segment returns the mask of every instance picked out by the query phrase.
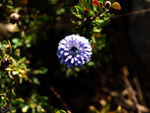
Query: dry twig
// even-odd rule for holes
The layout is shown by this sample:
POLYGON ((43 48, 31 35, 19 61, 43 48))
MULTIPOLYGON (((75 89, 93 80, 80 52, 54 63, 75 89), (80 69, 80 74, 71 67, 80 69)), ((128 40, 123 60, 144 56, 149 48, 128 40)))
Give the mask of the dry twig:
MULTIPOLYGON (((140 105, 136 97, 136 95, 134 89, 133 89, 131 84, 127 77, 128 77, 129 74, 128 67, 125 66, 125 68, 124 66, 122 72, 123 70, 123 79, 125 83, 128 88, 129 92, 131 95, 131 97, 133 101, 138 112, 138 113, 142 113, 142 111, 147 112, 150 110, 144 106, 140 105)), ((138 87, 139 87, 139 86, 138 85, 138 87)), ((140 93, 141 93, 141 92, 140 91, 140 93)))
POLYGON ((63 105, 67 111, 67 113, 71 113, 72 112, 68 109, 67 105, 63 100, 60 95, 61 94, 59 94, 55 91, 54 87, 50 85, 50 89, 54 95, 58 98, 63 105))
POLYGON ((114 19, 124 17, 135 15, 143 13, 150 12, 150 8, 146 9, 145 9, 131 12, 123 14, 112 16, 111 19, 114 19))

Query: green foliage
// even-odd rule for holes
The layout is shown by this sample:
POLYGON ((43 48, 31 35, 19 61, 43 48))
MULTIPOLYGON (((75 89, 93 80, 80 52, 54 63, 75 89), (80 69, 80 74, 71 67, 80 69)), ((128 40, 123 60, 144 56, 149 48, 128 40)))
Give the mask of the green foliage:
MULTIPOLYGON (((113 8, 119 10, 120 10, 121 7, 120 7, 119 3, 114 0, 109 3, 111 3, 110 6, 108 7, 107 8, 106 2, 108 2, 108 0, 107 1, 103 0, 79 0, 79 3, 73 7, 71 8, 70 12, 73 16, 73 18, 71 20, 72 22, 75 26, 72 30, 73 33, 82 35, 89 39, 91 43, 93 51, 92 60, 91 58, 92 63, 88 62, 87 66, 83 67, 82 70, 86 71, 89 70, 87 69, 92 67, 94 68, 97 66, 101 66, 102 61, 103 62, 106 62, 110 60, 112 58, 111 55, 104 56, 107 54, 107 48, 109 48, 109 43, 107 43, 106 38, 106 34, 103 34, 102 32, 104 27, 109 24, 112 15, 109 11, 110 8, 113 8), (102 53, 103 50, 106 53, 102 53), (111 7, 111 5, 112 3, 113 7, 111 7), (116 5, 117 3, 117 7, 116 5), (88 67, 89 65, 90 67, 88 67)), ((67 69, 66 72, 66 76, 68 76, 72 75, 77 76, 79 71, 81 70, 71 69, 67 69)))
MULTIPOLYGON (((55 71, 56 75, 60 75, 61 72, 65 72, 67 77, 73 75, 77 77, 79 72, 89 72, 88 68, 94 67, 100 65, 103 55, 99 51, 103 50, 107 46, 106 41, 106 35, 101 33, 103 29, 110 21, 112 14, 110 14, 109 9, 104 6, 106 1, 100 0, 81 0, 73 7, 69 6, 69 8, 65 6, 68 3, 70 3, 74 0, 69 0, 61 2, 57 0, 50 0, 44 1, 46 7, 39 6, 41 5, 36 3, 37 7, 32 6, 35 2, 35 0, 31 1, 27 0, 1 0, 0 5, 1 14, 0 17, 0 22, 2 23, 0 27, 4 28, 4 31, 2 30, 0 38, 0 108, 10 108, 13 113, 21 111, 24 113, 26 112, 37 113, 43 113, 47 112, 58 113, 66 113, 66 111, 57 109, 48 105, 49 98, 40 94, 37 90, 40 85, 40 76, 45 76, 48 70, 46 67, 44 67, 40 61, 35 62, 31 65, 29 64, 33 62, 29 60, 36 57, 28 51, 34 46, 40 44, 39 39, 46 40, 54 37, 48 37, 46 31, 50 30, 50 27, 53 27, 55 23, 61 19, 61 15, 69 9, 69 14, 75 16, 71 19, 74 26, 71 30, 73 33, 83 35, 89 39, 92 45, 93 51, 93 59, 82 69, 67 69, 66 67, 60 66, 60 70, 55 71), (13 13, 16 17, 10 18, 13 13), (28 94, 23 95, 25 91, 28 91, 28 94), (29 90, 30 87, 33 90, 29 90), (31 3, 28 5, 29 1, 31 3)), ((112 8, 119 10, 121 8, 118 2, 113 1, 112 8)), ((104 109, 103 108, 102 113, 108 112, 110 106, 106 106, 108 110, 104 109)), ((109 59, 108 56, 104 58, 109 59)), ((44 54, 41 51, 40 54, 44 54)))
POLYGON ((78 33, 84 35, 86 35, 91 41, 93 47, 93 51, 96 53, 104 47, 105 47, 106 43, 105 42, 105 34, 104 36, 101 32, 103 27, 104 27, 109 23, 111 16, 110 12, 109 14, 109 9, 106 9, 104 5, 103 0, 96 2, 98 3, 100 7, 99 8, 97 4, 96 7, 92 2, 94 1, 90 0, 88 1, 84 0, 80 0, 79 4, 78 4, 71 9, 72 14, 78 18, 77 20, 73 21, 72 21, 76 26, 73 32, 78 33), (80 32, 81 30, 82 32, 82 33, 80 32))
POLYGON ((67 112, 63 110, 59 110, 55 108, 54 111, 54 113, 65 113, 67 112))
MULTIPOLYGON (((106 26, 109 23, 111 16, 110 12, 109 14, 109 9, 106 9, 104 5, 102 0, 98 2, 99 1, 97 1, 100 6, 101 7, 95 6, 92 2, 92 0, 87 1, 85 0, 80 0, 78 4, 71 9, 72 14, 79 19, 75 20, 72 20, 72 21, 76 26, 74 31, 75 33, 79 33, 80 29, 84 29, 82 31, 83 36, 84 35, 86 34, 90 39, 92 38, 91 42, 92 40, 93 43, 98 43, 96 41, 95 39, 96 37, 98 35, 100 36, 101 34, 102 28, 106 26), (93 41, 94 40, 95 40, 94 42, 93 41)), ((101 38, 99 37, 97 37, 97 38, 101 38)))
MULTIPOLYGON (((38 80, 39 75, 43 75, 47 73, 48 69, 40 64, 36 64, 35 63, 36 67, 30 67, 30 60, 28 60, 32 58, 32 55, 28 53, 28 48, 30 48, 34 45, 37 44, 38 36, 38 35, 42 36, 46 36, 44 32, 39 33, 40 29, 41 26, 45 26, 46 23, 51 20, 54 21, 53 17, 51 16, 49 17, 46 13, 42 14, 39 10, 33 7, 33 8, 28 9, 27 5, 29 0, 25 0, 17 2, 17 0, 13 1, 14 0, 2 0, 0 3, 0 9, 2 13, 1 16, 3 20, 3 22, 2 27, 3 27, 5 31, 3 31, 1 36, 0 37, 0 108, 10 108, 12 112, 18 112, 19 110, 23 112, 41 113, 46 112, 52 110, 47 103, 48 97, 39 95, 37 91, 36 90, 37 88, 40 84, 39 78, 38 80), (34 90, 27 92, 31 95, 27 96, 28 95, 20 97, 19 94, 20 93, 27 90, 27 86, 31 86, 30 85, 36 89, 33 91, 34 90), (9 23, 14 22, 11 24, 9 23), (39 65, 39 68, 35 68, 38 67, 39 65), (22 91, 20 89, 21 87, 22 91)), ((51 8, 57 16, 58 17, 65 11, 64 8, 59 7, 57 11, 55 6, 51 7, 51 8)), ((53 4, 57 4, 57 1, 50 1, 52 0, 48 1, 50 2, 49 7, 53 4)), ((64 113, 64 111, 60 109, 60 112, 64 113)), ((56 111, 59 112, 59 110, 56 111)))

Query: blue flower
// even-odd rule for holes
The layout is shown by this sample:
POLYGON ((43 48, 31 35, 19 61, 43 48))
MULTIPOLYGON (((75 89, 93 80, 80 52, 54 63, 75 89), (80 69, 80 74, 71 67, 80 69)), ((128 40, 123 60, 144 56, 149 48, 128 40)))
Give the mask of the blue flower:
POLYGON ((63 64, 67 65, 68 68, 73 68, 78 67, 76 68, 81 68, 85 63, 90 61, 90 58, 92 54, 92 48, 90 43, 89 40, 82 36, 73 34, 74 35, 69 35, 67 36, 59 42, 58 48, 57 55, 61 62, 63 64))

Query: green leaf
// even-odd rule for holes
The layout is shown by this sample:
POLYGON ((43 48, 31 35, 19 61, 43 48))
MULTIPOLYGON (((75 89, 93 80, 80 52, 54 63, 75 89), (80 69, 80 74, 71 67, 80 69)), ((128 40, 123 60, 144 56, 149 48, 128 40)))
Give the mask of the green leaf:
POLYGON ((0 7, 4 4, 0 3, 0 7))
POLYGON ((12 71, 12 74, 15 75, 19 74, 19 72, 17 71, 12 71))
POLYGON ((99 33, 102 31, 102 28, 100 28, 94 27, 92 32, 99 33))
POLYGON ((66 113, 66 111, 62 110, 60 110, 60 113, 66 113))
POLYGON ((109 23, 110 20, 109 19, 107 20, 103 20, 99 18, 96 18, 93 22, 93 24, 99 28, 101 28, 105 26, 109 23))
POLYGON ((26 105, 22 108, 22 112, 25 113, 26 113, 29 108, 29 107, 30 106, 26 105))
POLYGON ((16 95, 13 89, 11 89, 13 95, 11 96, 15 97, 16 95))
POLYGON ((40 85, 40 83, 38 79, 37 78, 33 78, 33 83, 39 85, 40 85))
POLYGON ((79 0, 82 1, 85 7, 89 6, 88 5, 87 0, 79 0))
POLYGON ((119 3, 118 2, 114 2, 111 6, 113 8, 117 10, 121 10, 121 7, 119 3))
POLYGON ((121 111, 121 106, 118 106, 117 111, 116 109, 115 113, 120 113, 121 111))
POLYGON ((2 43, 0 41, 0 49, 2 47, 2 43))
POLYGON ((87 8, 92 10, 92 0, 88 0, 88 4, 87 8))
POLYGON ((92 11, 88 9, 84 9, 84 16, 86 17, 90 17, 95 16, 94 12, 92 12, 92 11))
POLYGON ((9 45, 10 49, 10 54, 12 54, 12 47, 10 41, 8 40, 9 45))
POLYGON ((13 9, 13 6, 9 5, 8 5, 5 7, 12 9, 13 9))
POLYGON ((13 47, 15 48, 19 46, 23 46, 23 42, 24 40, 22 37, 21 39, 17 38, 13 38, 12 41, 12 43, 14 43, 13 47))
POLYGON ((55 108, 54 111, 54 113, 65 113, 67 112, 63 110, 59 110, 55 108))
POLYGON ((95 37, 92 37, 92 43, 96 44, 94 43, 96 43, 95 37))
POLYGON ((93 106, 90 106, 90 111, 91 109, 92 113, 102 113, 93 106))
POLYGON ((91 62, 87 63, 88 66, 92 66, 95 65, 95 62, 91 62))
POLYGON ((104 3, 103 0, 96 0, 102 4, 104 3))
POLYGON ((71 9, 72 14, 79 18, 82 18, 83 16, 84 9, 83 8, 79 6, 76 6, 71 9))
POLYGON ((108 100, 106 106, 102 109, 101 113, 108 113, 110 109, 111 98, 108 98, 108 100))
POLYGON ((61 8, 57 10, 56 13, 58 15, 59 15, 65 12, 65 9, 63 8, 61 8))
POLYGON ((0 55, 0 60, 2 60, 2 57, 0 55))
POLYGON ((23 104, 25 101, 21 98, 19 98, 13 101, 12 102, 13 106, 17 106, 23 104))
POLYGON ((34 74, 47 74, 45 73, 49 70, 47 68, 43 67, 41 67, 41 68, 33 71, 34 74))

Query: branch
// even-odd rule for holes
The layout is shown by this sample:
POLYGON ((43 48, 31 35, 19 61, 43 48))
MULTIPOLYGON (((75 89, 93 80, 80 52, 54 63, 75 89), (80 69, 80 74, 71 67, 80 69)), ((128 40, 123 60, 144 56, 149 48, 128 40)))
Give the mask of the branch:
POLYGON ((71 113, 72 112, 68 109, 67 105, 63 100, 60 95, 61 94, 59 94, 55 91, 54 87, 50 85, 50 89, 54 95, 58 98, 63 105, 67 111, 67 113, 71 113))
POLYGON ((150 12, 150 8, 146 9, 144 9, 131 12, 123 14, 112 16, 111 19, 114 19, 123 17, 135 15, 143 13, 150 12))
POLYGON ((138 111, 138 113, 142 113, 138 106, 139 104, 135 94, 135 92, 132 87, 132 86, 127 77, 128 77, 129 74, 128 67, 124 66, 122 72, 123 70, 123 79, 125 83, 128 88, 129 92, 132 94, 132 98, 138 111))

